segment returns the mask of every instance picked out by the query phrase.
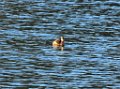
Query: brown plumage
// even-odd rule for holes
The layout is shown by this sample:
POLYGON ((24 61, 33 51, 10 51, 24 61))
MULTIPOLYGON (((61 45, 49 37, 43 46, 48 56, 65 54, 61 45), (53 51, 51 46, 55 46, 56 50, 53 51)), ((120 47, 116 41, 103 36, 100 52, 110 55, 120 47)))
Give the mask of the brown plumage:
POLYGON ((59 46, 63 47, 64 45, 64 38, 61 36, 60 38, 55 40, 52 42, 52 46, 57 47, 61 47, 59 46))

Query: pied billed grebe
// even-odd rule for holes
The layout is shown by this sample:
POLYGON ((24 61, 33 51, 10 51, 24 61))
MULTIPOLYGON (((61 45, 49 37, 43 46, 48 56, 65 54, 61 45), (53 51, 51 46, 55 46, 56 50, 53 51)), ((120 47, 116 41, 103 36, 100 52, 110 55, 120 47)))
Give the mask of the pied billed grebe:
POLYGON ((64 45, 64 39, 62 35, 60 38, 53 41, 52 44, 53 47, 61 47, 59 46, 63 47, 64 45))

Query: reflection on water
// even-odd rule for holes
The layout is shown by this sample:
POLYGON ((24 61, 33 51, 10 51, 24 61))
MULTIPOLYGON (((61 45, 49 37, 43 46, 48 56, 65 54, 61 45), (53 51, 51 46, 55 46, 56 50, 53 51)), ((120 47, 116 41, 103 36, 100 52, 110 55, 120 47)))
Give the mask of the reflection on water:
POLYGON ((63 51, 64 49, 64 47, 60 47, 62 46, 58 47, 53 47, 54 49, 63 51))
POLYGON ((86 88, 84 89, 92 88, 99 89, 103 88, 118 89, 120 88, 120 49, 120 9, 120 5, 119 0, 101 0, 103 1, 97 0, 75 0, 77 1, 69 0, 53 0, 49 1, 41 0, 21 0, 19 1, 11 0, 0 1, 0 63, 0 89, 11 89, 15 88, 16 89, 20 88, 25 89, 29 88, 33 89, 37 88, 38 89, 71 89, 77 89, 86 88), (65 44, 64 48, 53 48, 51 43, 54 39, 60 35, 64 35, 65 39, 65 44))

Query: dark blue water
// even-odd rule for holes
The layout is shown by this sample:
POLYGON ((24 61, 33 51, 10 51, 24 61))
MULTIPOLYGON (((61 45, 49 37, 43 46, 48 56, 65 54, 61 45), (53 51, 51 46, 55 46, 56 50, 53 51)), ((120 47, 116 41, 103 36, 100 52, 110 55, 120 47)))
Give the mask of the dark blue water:
POLYGON ((0 89, 90 89, 120 89, 120 0, 47 0, 1 0, 0 3, 0 89), (51 46, 52 40, 62 35, 63 35, 65 39, 65 44, 64 48, 60 49, 56 49, 51 46))

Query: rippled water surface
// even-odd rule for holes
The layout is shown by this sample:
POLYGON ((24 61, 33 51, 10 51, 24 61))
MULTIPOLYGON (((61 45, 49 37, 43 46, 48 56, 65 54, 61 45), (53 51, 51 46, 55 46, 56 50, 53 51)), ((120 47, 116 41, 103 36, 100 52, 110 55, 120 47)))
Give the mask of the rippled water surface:
POLYGON ((120 89, 120 0, 47 0, 1 0, 0 3, 0 89, 46 89, 90 89, 88 88, 95 89, 120 89), (65 40, 65 44, 64 48, 56 49, 51 46, 52 41, 63 34, 65 40))

